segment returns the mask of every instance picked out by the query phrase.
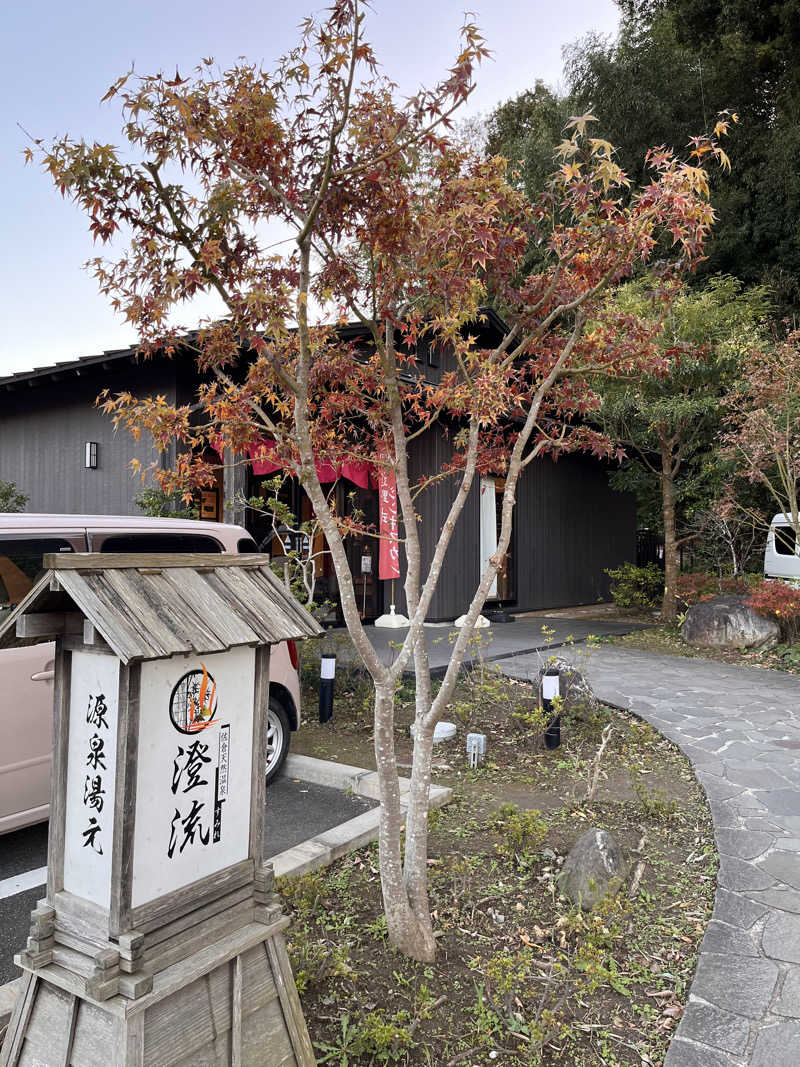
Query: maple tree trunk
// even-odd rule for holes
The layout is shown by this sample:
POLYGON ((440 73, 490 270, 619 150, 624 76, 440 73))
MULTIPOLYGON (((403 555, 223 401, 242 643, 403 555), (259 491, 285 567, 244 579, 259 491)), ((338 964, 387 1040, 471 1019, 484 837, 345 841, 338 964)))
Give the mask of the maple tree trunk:
POLYGON ((435 724, 430 718, 431 702, 431 687, 429 658, 424 634, 415 647, 414 655, 416 682, 415 740, 412 759, 412 769, 406 823, 404 875, 405 890, 418 928, 424 955, 414 957, 428 962, 434 958, 435 946, 431 920, 427 886, 428 832, 428 819, 433 743, 435 724))
POLYGON ((676 542, 674 482, 671 471, 672 457, 664 452, 662 456, 662 500, 664 531, 664 548, 665 582, 661 614, 663 622, 672 623, 677 619, 677 605, 678 551, 676 542))
MULTIPOLYGON (((379 834, 379 848, 381 885, 389 942, 409 957, 422 962, 430 962, 434 959, 435 947, 425 893, 425 912, 420 916, 413 908, 407 891, 400 848, 402 821, 399 780, 394 753, 394 684, 375 686, 375 754, 381 800, 379 834)), ((406 848, 410 831, 413 840, 416 836, 407 825, 406 848)), ((416 764, 419 742, 417 738, 414 755, 416 764)))

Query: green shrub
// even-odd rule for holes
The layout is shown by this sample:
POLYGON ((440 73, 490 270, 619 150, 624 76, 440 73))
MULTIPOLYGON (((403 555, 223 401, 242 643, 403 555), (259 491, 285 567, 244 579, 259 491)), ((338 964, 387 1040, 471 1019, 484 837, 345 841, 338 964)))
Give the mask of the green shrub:
POLYGON ((510 859, 530 853, 536 853, 547 836, 548 827, 545 821, 540 818, 541 812, 536 809, 520 810, 515 804, 502 804, 489 818, 489 825, 504 836, 502 843, 496 846, 500 853, 510 859))
POLYGON ((616 568, 606 569, 605 573, 611 578, 610 594, 617 607, 628 610, 650 611, 659 606, 664 592, 664 573, 656 564, 651 563, 641 567, 627 562, 616 568))

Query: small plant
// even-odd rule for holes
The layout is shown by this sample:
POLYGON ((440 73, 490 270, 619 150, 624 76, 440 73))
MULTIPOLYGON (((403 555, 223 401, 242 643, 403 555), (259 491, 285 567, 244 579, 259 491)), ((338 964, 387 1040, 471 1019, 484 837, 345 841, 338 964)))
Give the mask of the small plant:
POLYGON ((150 517, 164 517, 197 520, 199 516, 199 509, 195 506, 187 506, 184 495, 179 490, 169 493, 157 486, 147 486, 135 499, 135 504, 144 515, 150 517))
POLYGON ((674 798, 668 798, 662 791, 649 788, 639 775, 634 773, 632 768, 629 768, 632 788, 646 816, 657 819, 674 817, 678 810, 678 804, 674 798))
POLYGON ((483 861, 481 856, 469 856, 457 855, 449 858, 447 870, 451 880, 453 898, 457 901, 463 897, 471 894, 475 874, 481 867, 483 861))
POLYGON ((603 731, 599 747, 595 755, 587 784, 586 803, 593 803, 599 783, 602 759, 614 728, 610 722, 603 731))
POLYGON ((332 1063, 337 1067, 349 1067, 362 1061, 360 1057, 367 1057, 366 1063, 375 1064, 398 1063, 412 1046, 412 1036, 408 1026, 411 1017, 407 1011, 400 1011, 389 1017, 382 1011, 372 1011, 357 1022, 352 1022, 349 1014, 343 1014, 340 1019, 340 1033, 333 1042, 316 1042, 316 1048, 324 1054, 316 1060, 318 1064, 332 1063))
POLYGON ((348 1067, 355 1061, 350 1058, 358 1055, 357 1043, 359 1036, 357 1029, 350 1026, 350 1015, 346 1013, 340 1017, 340 1033, 335 1041, 329 1042, 316 1042, 315 1047, 325 1054, 316 1060, 318 1064, 331 1063, 338 1067, 348 1067))
POLYGON ((783 643, 776 647, 775 652, 779 659, 778 666, 785 670, 796 671, 800 668, 800 647, 783 643))
POLYGON ((330 945, 313 926, 297 924, 292 930, 287 947, 298 991, 301 996, 317 985, 331 978, 349 978, 354 975, 349 960, 349 946, 341 941, 330 945))
POLYGON ((502 834, 503 842, 495 847, 503 855, 510 859, 518 858, 519 856, 537 852, 547 835, 548 829, 546 822, 540 818, 541 812, 536 809, 521 810, 514 804, 503 804, 490 818, 490 826, 502 834))
POLYGON ((610 594, 614 602, 619 609, 649 612, 659 607, 664 590, 664 573, 657 565, 652 563, 641 567, 626 561, 618 568, 606 569, 605 573, 611 578, 610 594))
POLYGON ((365 930, 373 939, 386 942, 388 934, 388 928, 385 915, 381 913, 370 923, 365 925, 365 930))
POLYGON ((15 482, 7 482, 0 480, 0 512, 22 512, 29 501, 29 497, 18 490, 15 482))
POLYGON ((320 872, 313 872, 292 878, 277 879, 276 888, 286 905, 290 907, 298 919, 309 919, 317 913, 318 907, 324 891, 324 878, 320 872))

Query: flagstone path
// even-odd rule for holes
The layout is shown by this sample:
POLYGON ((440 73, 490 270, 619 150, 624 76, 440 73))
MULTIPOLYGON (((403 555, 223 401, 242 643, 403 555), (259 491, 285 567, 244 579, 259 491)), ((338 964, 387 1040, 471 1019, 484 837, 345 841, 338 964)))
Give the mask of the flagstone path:
MULTIPOLYGON (((778 672, 730 666, 713 662, 602 646, 581 664, 600 700, 632 711, 654 725, 685 752, 709 798, 720 861, 715 907, 704 938, 686 1009, 665 1058, 664 1067, 800 1067, 800 678, 778 672)), ((498 664, 509 676, 527 678, 539 668, 539 655, 519 655, 498 664)), ((576 657, 578 649, 566 650, 565 658, 576 657)))

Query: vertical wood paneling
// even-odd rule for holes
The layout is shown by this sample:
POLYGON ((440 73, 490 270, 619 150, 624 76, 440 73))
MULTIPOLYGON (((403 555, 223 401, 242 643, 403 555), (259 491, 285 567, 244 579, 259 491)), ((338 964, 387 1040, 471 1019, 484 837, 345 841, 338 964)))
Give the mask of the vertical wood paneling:
MULTIPOLYGON (((603 570, 635 558, 635 504, 632 496, 611 491, 604 466, 588 457, 566 456, 555 462, 546 457, 531 465, 521 477, 515 511, 515 531, 513 540, 516 593, 515 611, 524 611, 594 603, 608 598, 608 579, 603 570)), ((453 619, 465 611, 479 579, 479 552, 480 544, 478 487, 476 482, 452 539, 439 584, 427 616, 430 621, 453 619)), ((425 569, 430 562, 435 544, 457 487, 457 479, 448 479, 425 492, 416 502, 422 519, 419 528, 425 569)), ((438 472, 452 456, 452 447, 441 429, 435 429, 413 442, 410 466, 412 478, 438 472)), ((398 609, 405 610, 404 598, 399 590, 398 609)))
MULTIPOLYGON (((450 543, 438 586, 428 613, 428 620, 435 621, 455 618, 465 611, 479 579, 478 526, 479 493, 476 479, 450 543)), ((417 499, 417 507, 422 520, 418 525, 423 561, 423 578, 432 560, 435 546, 460 483, 460 474, 434 484, 417 499)), ((451 460, 453 453, 452 445, 442 428, 438 427, 414 441, 410 458, 410 472, 412 481, 426 474, 437 473, 451 460)))
POLYGON ((175 396, 174 371, 171 365, 142 367, 125 361, 125 371, 87 369, 78 377, 66 371, 62 380, 28 385, 22 381, 12 392, 0 387, 0 480, 13 481, 30 499, 26 511, 74 514, 140 514, 133 500, 142 490, 141 479, 130 474, 130 461, 135 458, 146 468, 159 457, 145 433, 138 443, 125 429, 115 433, 113 422, 94 405, 98 395, 106 386, 113 392, 127 389, 138 395, 163 394, 170 403, 175 396), (84 467, 84 442, 98 441, 98 468, 91 470, 84 467))
POLYGON ((594 603, 607 598, 609 581, 603 570, 635 558, 635 503, 632 496, 611 491, 604 466, 588 457, 566 456, 555 462, 545 456, 529 467, 521 480, 515 514, 516 538, 517 610, 526 610, 594 603))

